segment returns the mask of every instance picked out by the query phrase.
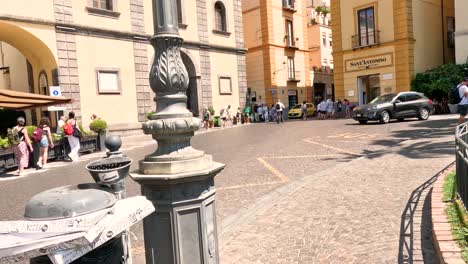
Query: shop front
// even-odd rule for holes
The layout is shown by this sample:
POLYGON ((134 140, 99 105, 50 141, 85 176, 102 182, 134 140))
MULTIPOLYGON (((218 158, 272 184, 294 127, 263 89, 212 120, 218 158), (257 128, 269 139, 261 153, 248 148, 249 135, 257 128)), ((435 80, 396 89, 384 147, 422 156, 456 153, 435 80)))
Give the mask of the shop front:
MULTIPOLYGON (((344 90, 339 94, 344 94, 343 99, 345 98, 356 104, 367 104, 375 98, 383 94, 397 91, 395 77, 395 69, 393 52, 386 50, 386 52, 369 55, 362 54, 358 57, 356 53, 351 54, 345 61, 344 84, 345 82, 344 90)), ((405 90, 409 90, 408 86, 405 90)))

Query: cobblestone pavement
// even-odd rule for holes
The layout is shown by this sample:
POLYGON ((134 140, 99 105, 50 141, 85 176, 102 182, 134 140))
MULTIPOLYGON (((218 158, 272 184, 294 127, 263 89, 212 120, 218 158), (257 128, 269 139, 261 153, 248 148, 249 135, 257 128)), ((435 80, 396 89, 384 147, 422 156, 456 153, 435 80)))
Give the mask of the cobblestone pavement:
MULTIPOLYGON (((319 121, 315 120, 289 122, 282 124, 258 124, 200 134, 193 138, 193 146, 212 155, 215 160, 226 164, 226 169, 216 177, 217 197, 217 213, 222 263, 395 263, 399 255, 399 248, 401 216, 413 191, 452 160, 454 119, 421 122, 414 121, 377 125, 372 124, 361 126, 350 120, 319 121)), ((83 167, 86 163, 99 158, 102 154, 84 155, 82 161, 71 164, 53 163, 52 168, 19 178, 10 178, 6 175, 0 175, 0 220, 21 219, 25 202, 37 192, 58 186, 88 182, 92 180, 83 167)), ((426 191, 421 194, 415 211, 412 251, 415 261, 425 256, 425 260, 431 258, 431 244, 424 242, 431 229, 427 224, 420 228, 422 210, 426 191), (422 254, 423 245, 426 253, 422 254)), ((123 149, 134 161, 131 170, 137 170, 137 161, 155 149, 156 145, 147 137, 136 137, 124 144, 123 149)), ((143 250, 141 224, 133 229, 135 233, 133 243, 135 255, 141 257, 143 250)), ((141 194, 139 185, 130 180, 127 185, 129 196, 141 194)))
MULTIPOLYGON (((431 241, 430 204, 428 195, 434 175, 454 160, 452 151, 453 127, 446 128, 447 122, 433 122, 424 128, 417 124, 418 130, 405 129, 392 131, 387 138, 372 139, 362 144, 372 146, 358 151, 355 147, 343 148, 344 142, 339 143, 340 148, 317 138, 310 140, 338 152, 353 152, 347 155, 367 154, 349 162, 335 166, 301 178, 302 184, 296 185, 294 191, 286 193, 266 208, 251 221, 224 238, 222 252, 222 263, 438 263, 431 241)), ((355 146, 358 142, 354 141, 348 146, 355 146)))

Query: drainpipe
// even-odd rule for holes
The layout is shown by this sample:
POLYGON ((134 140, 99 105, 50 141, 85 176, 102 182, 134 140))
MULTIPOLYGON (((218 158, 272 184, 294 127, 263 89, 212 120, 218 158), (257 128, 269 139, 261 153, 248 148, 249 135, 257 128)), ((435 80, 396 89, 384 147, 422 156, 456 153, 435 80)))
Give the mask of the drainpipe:
POLYGON ((446 37, 445 31, 444 20, 445 22, 444 13, 444 0, 441 0, 441 16, 442 22, 441 20, 442 28, 442 33, 441 31, 442 37, 442 46, 443 64, 447 63, 446 62, 445 45, 445 35, 446 37))

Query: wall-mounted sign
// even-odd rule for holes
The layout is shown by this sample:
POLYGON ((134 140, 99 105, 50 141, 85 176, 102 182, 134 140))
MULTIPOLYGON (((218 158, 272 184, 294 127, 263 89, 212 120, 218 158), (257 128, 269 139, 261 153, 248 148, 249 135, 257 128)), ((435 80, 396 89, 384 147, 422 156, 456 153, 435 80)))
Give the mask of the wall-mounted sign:
POLYGON ((296 96, 297 94, 297 90, 288 90, 288 96, 296 96))
POLYGON ((354 90, 348 90, 348 97, 353 97, 354 95, 354 90))
POLYGON ((52 96, 57 97, 62 96, 61 91, 61 90, 60 86, 49 86, 49 92, 50 96, 52 96))
POLYGON ((386 74, 382 74, 382 79, 385 80, 391 80, 393 79, 393 75, 392 73, 388 73, 386 74))
POLYGON ((347 59, 345 63, 346 65, 346 70, 347 72, 354 71, 363 70, 371 68, 376 68, 389 66, 393 65, 393 54, 391 53, 387 53, 389 54, 385 54, 368 57, 356 59, 348 60, 347 59))

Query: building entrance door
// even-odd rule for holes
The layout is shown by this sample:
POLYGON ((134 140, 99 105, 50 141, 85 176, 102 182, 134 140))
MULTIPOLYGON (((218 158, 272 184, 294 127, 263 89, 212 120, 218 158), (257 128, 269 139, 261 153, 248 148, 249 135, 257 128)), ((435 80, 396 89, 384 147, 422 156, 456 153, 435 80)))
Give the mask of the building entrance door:
POLYGON ((379 96, 380 96, 380 76, 381 75, 377 74, 375 75, 359 76, 357 81, 358 83, 358 99, 359 105, 366 104, 367 104, 375 98, 379 96))
POLYGON ((297 94, 297 90, 289 90, 288 93, 288 103, 289 109, 290 109, 296 105, 298 101, 297 94))
POLYGON ((314 102, 317 106, 323 98, 324 101, 326 99, 325 88, 325 84, 323 83, 314 83, 314 102))

